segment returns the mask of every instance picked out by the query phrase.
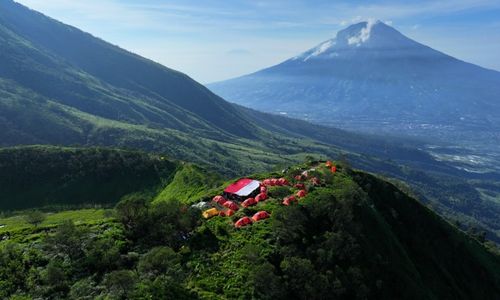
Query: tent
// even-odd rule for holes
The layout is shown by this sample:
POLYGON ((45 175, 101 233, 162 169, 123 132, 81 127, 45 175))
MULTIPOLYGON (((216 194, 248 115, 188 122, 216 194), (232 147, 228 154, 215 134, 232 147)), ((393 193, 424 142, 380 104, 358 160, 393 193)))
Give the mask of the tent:
POLYGON ((235 223, 235 227, 239 228, 245 226, 252 224, 252 219, 251 219, 248 217, 244 217, 240 219, 235 223))
POLYGON ((258 202, 263 201, 267 199, 267 194, 265 193, 262 193, 258 194, 255 198, 256 202, 258 202))
POLYGON ((293 187, 300 189, 305 189, 306 187, 304 183, 298 183, 293 187))
POLYGON ((288 180, 284 178, 280 178, 279 180, 278 178, 278 185, 282 186, 286 186, 290 184, 289 183, 288 180))
POLYGON ((208 202, 202 201, 198 203, 192 205, 191 207, 201 210, 205 210, 209 208, 210 208, 210 204, 208 202))
POLYGON ((232 184, 227 187, 224 191, 224 196, 228 199, 242 201, 245 199, 256 196, 259 192, 260 182, 252 179, 244 178, 232 184))
POLYGON ((270 214, 268 212, 264 211, 260 211, 253 215, 252 220, 255 222, 265 219, 269 218, 270 216, 270 214))
POLYGON ((271 178, 263 180, 262 185, 265 186, 285 186, 290 184, 286 178, 280 178, 278 179, 274 178, 271 178))
POLYGON ((255 199, 256 198, 249 198, 247 199, 246 200, 242 202, 242 206, 246 208, 247 207, 252 206, 258 203, 257 202, 255 199))
POLYGON ((308 193, 304 190, 299 190, 296 195, 298 196, 296 197, 302 198, 306 196, 307 194, 308 193))
POLYGON ((310 182, 311 180, 311 182, 314 186, 318 186, 321 185, 321 182, 319 178, 315 177, 314 177, 312 178, 311 178, 310 182))
POLYGON ((232 201, 227 201, 222 205, 225 207, 234 211, 237 211, 239 208, 239 206, 235 203, 232 201))
POLYGON ((227 201, 223 196, 217 195, 219 196, 215 196, 213 199, 213 201, 220 205, 225 205, 223 204, 227 201))
POLYGON ((219 211, 215 208, 210 208, 212 209, 205 210, 202 214, 202 216, 206 219, 208 219, 218 215, 219 213, 219 211))
POLYGON ((284 198, 282 203, 283 205, 288 206, 293 202, 297 202, 297 199, 293 195, 291 196, 284 198))

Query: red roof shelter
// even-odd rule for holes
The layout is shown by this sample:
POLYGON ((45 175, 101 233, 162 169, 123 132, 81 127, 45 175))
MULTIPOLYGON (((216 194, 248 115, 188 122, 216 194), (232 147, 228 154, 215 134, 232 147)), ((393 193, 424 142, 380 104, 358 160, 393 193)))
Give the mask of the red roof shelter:
POLYGON ((252 179, 247 178, 243 178, 228 186, 224 191, 224 196, 229 199, 240 201, 242 201, 245 199, 256 196, 260 192, 259 187, 260 189, 260 182, 252 179))

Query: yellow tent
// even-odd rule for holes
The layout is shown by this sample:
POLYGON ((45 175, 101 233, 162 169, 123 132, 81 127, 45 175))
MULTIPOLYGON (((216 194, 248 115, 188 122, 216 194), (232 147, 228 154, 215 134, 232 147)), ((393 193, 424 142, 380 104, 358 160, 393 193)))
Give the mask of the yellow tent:
POLYGON ((218 212, 217 208, 210 208, 212 209, 205 210, 202 214, 202 216, 206 219, 208 219, 215 216, 219 214, 219 210, 218 212))

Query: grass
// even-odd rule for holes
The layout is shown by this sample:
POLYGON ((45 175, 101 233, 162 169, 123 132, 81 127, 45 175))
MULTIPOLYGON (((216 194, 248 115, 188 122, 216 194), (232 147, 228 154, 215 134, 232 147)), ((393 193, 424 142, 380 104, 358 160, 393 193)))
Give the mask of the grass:
MULTIPOLYGON (((37 227, 40 229, 53 227, 66 221, 73 221, 76 225, 89 224, 95 224, 112 219, 107 214, 105 209, 82 209, 80 210, 72 210, 46 214, 46 219, 37 227)), ((5 226, 0 229, 0 235, 7 232, 14 234, 19 231, 34 228, 34 226, 28 223, 25 219, 25 213, 21 213, 14 216, 4 218, 0 218, 0 226, 5 226)))

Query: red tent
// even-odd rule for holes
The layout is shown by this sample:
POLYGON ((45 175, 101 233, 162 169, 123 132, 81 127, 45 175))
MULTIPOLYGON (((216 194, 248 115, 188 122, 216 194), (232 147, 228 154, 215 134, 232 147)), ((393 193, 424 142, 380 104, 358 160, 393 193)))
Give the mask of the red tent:
POLYGON ((280 178, 279 180, 278 178, 278 185, 284 186, 289 185, 288 181, 284 178, 280 178))
POLYGON ((255 222, 265 219, 269 218, 270 216, 270 214, 268 212, 264 211, 260 211, 253 215, 252 220, 255 222))
POLYGON ((300 189, 305 189, 306 188, 304 183, 298 183, 293 187, 300 189))
POLYGON ((261 193, 255 197, 255 200, 258 202, 263 201, 267 199, 267 194, 265 193, 261 193))
POLYGON ((296 197, 302 198, 306 196, 307 194, 308 193, 304 190, 299 190, 296 195, 298 196, 296 197))
POLYGON ((265 179, 264 181, 263 179, 262 185, 265 186, 270 186, 271 184, 271 180, 269 179, 265 179))
POLYGON ((224 195, 229 199, 241 201, 244 199, 254 196, 259 192, 260 182, 252 179, 247 178, 243 178, 232 184, 227 187, 224 191, 224 195))
POLYGON ((223 204, 227 201, 223 196, 217 195, 219 196, 215 196, 213 199, 213 201, 220 205, 225 205, 223 204))
POLYGON ((234 215, 235 213, 235 211, 231 209, 228 209, 226 212, 226 216, 228 216, 229 217, 234 215))
POLYGON ((242 206, 246 208, 247 207, 252 206, 258 203, 254 198, 250 198, 246 199, 246 200, 242 202, 242 206))
POLYGON ((240 219, 235 223, 235 227, 238 228, 252 224, 252 219, 251 219, 248 217, 244 217, 240 219))
POLYGON ((331 168, 333 165, 334 164, 330 161, 327 161, 325 165, 326 167, 331 168))
POLYGON ((337 169, 336 166, 332 166, 331 168, 331 172, 334 173, 336 173, 337 169))
POLYGON ((235 203, 232 201, 227 201, 222 205, 232 210, 237 211, 239 208, 239 206, 235 203))
POLYGON ((286 206, 289 206, 292 202, 296 202, 298 200, 294 197, 296 196, 291 195, 291 196, 284 198, 282 204, 286 206))
POLYGON ((260 189, 260 192, 263 193, 267 193, 267 188, 264 186, 263 185, 260 189))

